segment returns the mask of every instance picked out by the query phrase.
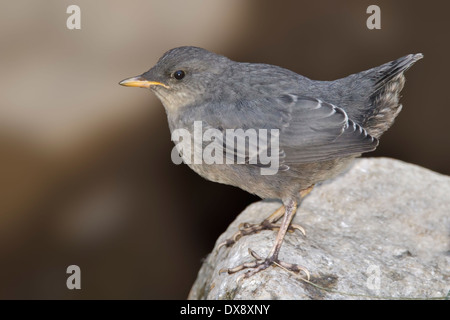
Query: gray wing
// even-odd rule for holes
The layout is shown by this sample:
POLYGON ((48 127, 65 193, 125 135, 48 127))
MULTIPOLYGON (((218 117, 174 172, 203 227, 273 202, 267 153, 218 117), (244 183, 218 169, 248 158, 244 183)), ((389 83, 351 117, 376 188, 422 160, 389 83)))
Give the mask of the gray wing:
POLYGON ((222 139, 216 139, 216 143, 222 144, 229 160, 244 159, 246 163, 263 166, 265 165, 258 160, 261 154, 277 150, 280 158, 280 170, 287 170, 289 165, 328 160, 351 155, 355 155, 374 150, 378 144, 378 140, 367 133, 365 129, 350 119, 343 109, 318 99, 300 96, 293 94, 286 94, 275 98, 265 98, 249 101, 242 101, 232 104, 222 103, 209 110, 205 119, 209 127, 221 130, 224 134, 222 139), (227 142, 228 131, 225 129, 243 129, 232 131, 235 139, 246 139, 245 151, 237 150, 236 144, 230 146, 227 142), (258 139, 251 139, 253 130, 257 131, 258 139), (278 139, 278 149, 273 147, 278 139))
POLYGON ((312 98, 298 97, 294 95, 290 95, 292 108, 291 116, 287 125, 280 135, 280 144, 286 154, 285 163, 290 164, 311 162, 328 160, 351 155, 355 155, 375 150, 378 144, 378 140, 368 134, 364 128, 349 118, 343 109, 331 104, 312 98))

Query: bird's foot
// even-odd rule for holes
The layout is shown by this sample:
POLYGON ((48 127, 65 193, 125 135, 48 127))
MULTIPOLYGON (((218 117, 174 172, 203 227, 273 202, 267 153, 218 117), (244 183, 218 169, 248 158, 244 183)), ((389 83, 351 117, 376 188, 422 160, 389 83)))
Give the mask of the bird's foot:
MULTIPOLYGON (((271 222, 267 219, 258 224, 243 223, 239 225, 239 229, 231 238, 227 239, 219 244, 217 250, 224 246, 229 247, 233 246, 241 237, 257 233, 263 230, 278 230, 281 225, 271 222)), ((291 224, 287 231, 291 233, 298 229, 305 237, 306 234, 304 228, 299 225, 291 224)))
POLYGON ((242 264, 242 265, 232 268, 220 269, 219 273, 227 272, 228 274, 232 274, 240 271, 246 269, 250 269, 239 278, 239 280, 243 278, 248 278, 261 271, 264 270, 272 265, 276 265, 295 273, 299 273, 301 271, 305 273, 308 280, 310 279, 310 273, 305 267, 294 264, 287 263, 279 260, 276 255, 272 255, 264 259, 258 255, 255 251, 249 249, 249 253, 255 260, 255 261, 242 264))

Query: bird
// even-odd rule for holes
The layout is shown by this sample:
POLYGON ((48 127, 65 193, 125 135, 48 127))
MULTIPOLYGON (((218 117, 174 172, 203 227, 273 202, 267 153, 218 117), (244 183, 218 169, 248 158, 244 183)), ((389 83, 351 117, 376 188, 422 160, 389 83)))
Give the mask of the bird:
MULTIPOLYGON (((172 135, 182 130, 195 136, 196 124, 201 123, 201 134, 213 129, 215 147, 221 146, 225 151, 216 158, 223 162, 208 163, 192 160, 200 152, 186 139, 177 150, 185 163, 198 174, 208 180, 238 187, 263 199, 279 199, 282 206, 259 224, 244 223, 232 237, 218 247, 230 247, 242 237, 264 230, 278 230, 275 242, 265 259, 249 248, 253 261, 222 270, 231 274, 247 269, 243 276, 247 278, 275 264, 297 273, 304 271, 309 278, 309 272, 305 267, 279 260, 279 253, 286 233, 298 230, 304 234, 304 228, 291 222, 303 199, 309 194, 316 184, 335 177, 342 172, 361 154, 375 150, 383 133, 390 128, 403 107, 399 102, 401 91, 405 83, 404 72, 424 56, 420 53, 407 55, 379 66, 332 81, 313 80, 282 67, 263 63, 238 62, 202 48, 191 46, 183 46, 167 50, 152 68, 138 76, 125 79, 118 84, 125 86, 151 89, 164 106, 172 135), (275 130, 273 136, 260 140, 265 147, 257 149, 259 144, 244 134, 250 129, 259 130, 275 130), (262 169, 268 169, 268 163, 263 161, 262 154, 273 146, 270 154, 276 156, 275 168, 267 174, 262 174, 262 169), (231 133, 238 139, 245 142, 243 150, 239 150, 225 138, 231 133)), ((207 147, 207 141, 201 141, 200 146, 207 147)))

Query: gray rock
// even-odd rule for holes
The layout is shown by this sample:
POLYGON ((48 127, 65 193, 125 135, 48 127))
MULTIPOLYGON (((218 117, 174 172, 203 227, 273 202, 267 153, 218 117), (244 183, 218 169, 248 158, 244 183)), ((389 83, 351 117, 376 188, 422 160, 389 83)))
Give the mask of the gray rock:
POLYGON ((311 272, 311 283, 303 281, 304 273, 297 276, 278 267, 271 267, 247 279, 238 279, 245 271, 230 275, 226 273, 219 274, 220 269, 239 265, 243 263, 253 261, 248 252, 248 247, 265 258, 275 241, 276 231, 263 231, 257 234, 241 238, 233 247, 217 250, 218 244, 231 237, 242 222, 259 223, 281 205, 275 201, 260 201, 247 207, 219 238, 212 253, 207 257, 189 294, 189 299, 344 299, 429 298, 446 296, 450 288, 450 177, 439 174, 414 165, 387 158, 366 158, 356 160, 349 170, 335 179, 317 186, 303 202, 294 219, 294 223, 299 224, 306 229, 306 237, 299 232, 287 234, 280 253, 280 260, 301 265, 311 272))

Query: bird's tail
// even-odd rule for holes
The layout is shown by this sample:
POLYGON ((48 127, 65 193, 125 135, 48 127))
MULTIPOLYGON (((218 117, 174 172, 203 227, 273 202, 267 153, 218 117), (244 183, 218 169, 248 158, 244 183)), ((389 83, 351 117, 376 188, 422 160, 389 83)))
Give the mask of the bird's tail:
POLYGON ((393 61, 387 63, 375 68, 365 71, 368 73, 373 73, 373 77, 375 81, 375 90, 373 94, 376 94, 378 90, 382 89, 388 83, 396 77, 404 72, 414 64, 414 63, 423 58, 423 54, 420 53, 416 54, 410 54, 393 61))
POLYGON ((402 105, 399 103, 400 93, 404 86, 405 80, 403 73, 417 61, 424 57, 419 53, 417 54, 411 54, 369 70, 365 71, 365 77, 370 79, 372 83, 372 88, 369 98, 369 111, 363 121, 363 125, 371 136, 378 138, 392 125, 396 117, 402 109, 402 105))

